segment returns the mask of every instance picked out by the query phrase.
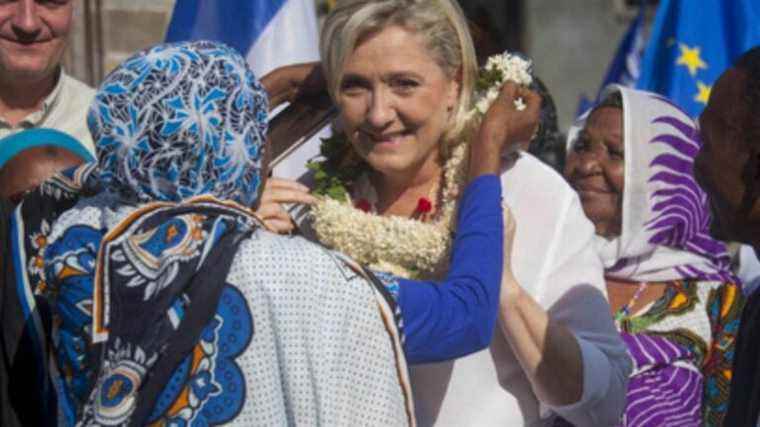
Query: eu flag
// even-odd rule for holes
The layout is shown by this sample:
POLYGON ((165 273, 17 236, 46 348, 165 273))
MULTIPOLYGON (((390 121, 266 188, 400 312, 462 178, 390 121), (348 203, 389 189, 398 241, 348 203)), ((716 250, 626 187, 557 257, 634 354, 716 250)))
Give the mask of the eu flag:
POLYGON ((750 48, 760 44, 760 0, 661 0, 642 64, 642 73, 636 87, 659 93, 671 99, 694 117, 700 114, 707 103, 712 85, 723 72, 732 65, 735 59, 750 48))

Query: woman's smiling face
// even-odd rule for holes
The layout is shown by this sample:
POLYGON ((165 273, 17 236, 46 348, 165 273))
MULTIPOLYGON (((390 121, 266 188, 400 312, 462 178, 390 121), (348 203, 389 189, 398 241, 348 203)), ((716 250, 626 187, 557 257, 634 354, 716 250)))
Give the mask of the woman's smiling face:
POLYGON ((606 237, 618 236, 621 232, 622 220, 622 203, 624 187, 624 173, 625 169, 623 129, 623 113, 620 108, 610 107, 602 107, 593 112, 589 117, 584 128, 573 145, 567 157, 565 176, 573 188, 578 192, 585 213, 594 224, 597 234, 606 237))
POLYGON ((423 37, 402 27, 393 25, 385 28, 364 38, 347 58, 343 70, 343 76, 337 95, 337 99, 345 132, 358 154, 383 175, 410 174, 437 161, 442 136, 458 99, 459 83, 445 72, 430 54, 423 37))

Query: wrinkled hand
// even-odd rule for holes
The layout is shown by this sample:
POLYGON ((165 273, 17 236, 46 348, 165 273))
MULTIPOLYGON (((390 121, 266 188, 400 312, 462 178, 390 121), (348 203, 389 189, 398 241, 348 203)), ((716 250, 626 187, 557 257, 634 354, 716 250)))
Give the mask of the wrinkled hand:
POLYGON ((261 199, 259 207, 256 213, 264 222, 267 227, 273 231, 282 234, 286 234, 292 232, 295 226, 291 217, 283 205, 284 204, 303 204, 312 205, 316 202, 316 198, 309 193, 309 188, 295 181, 276 178, 268 178, 261 199))
POLYGON ((270 97, 270 110, 285 102, 292 102, 300 97, 306 97, 318 95, 326 90, 326 81, 323 75, 320 61, 308 63, 290 65, 278 68, 265 75, 261 80, 262 85, 263 85, 270 97))
POLYGON ((500 152, 510 151, 517 148, 518 143, 529 142, 538 128, 542 100, 538 93, 512 82, 508 82, 503 85, 499 95, 487 112, 481 124, 479 136, 479 142, 485 144, 493 144, 500 148, 500 152), (525 110, 519 111, 514 104, 516 99, 522 99, 526 106, 525 110))

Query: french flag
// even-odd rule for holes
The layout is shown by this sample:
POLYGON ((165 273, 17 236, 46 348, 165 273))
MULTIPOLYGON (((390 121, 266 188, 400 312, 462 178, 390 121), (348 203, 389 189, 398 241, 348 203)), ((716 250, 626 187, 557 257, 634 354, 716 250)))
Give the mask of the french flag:
MULTIPOLYGON (((258 78, 281 66, 319 60, 318 43, 318 28, 314 0, 177 0, 166 36, 166 42, 197 40, 211 40, 223 42, 236 49, 244 56, 258 78)), ((319 153, 319 142, 316 138, 300 148, 276 167, 274 173, 279 177, 295 179, 304 174, 306 161, 319 153)), ((328 129, 318 136, 329 136, 328 129)))

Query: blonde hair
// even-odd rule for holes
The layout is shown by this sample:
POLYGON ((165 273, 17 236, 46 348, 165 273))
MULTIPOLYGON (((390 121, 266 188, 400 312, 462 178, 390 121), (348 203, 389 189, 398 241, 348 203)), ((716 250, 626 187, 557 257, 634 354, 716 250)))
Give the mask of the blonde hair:
POLYGON ((477 61, 473 44, 463 12, 453 0, 338 0, 334 8, 328 16, 323 27, 320 40, 320 50, 324 71, 331 96, 336 100, 343 76, 343 69, 346 59, 355 49, 360 40, 391 25, 399 25, 424 37, 428 48, 435 60, 449 77, 460 81, 459 101, 443 137, 444 141, 448 142, 460 136, 465 129, 468 121, 468 113, 471 108, 473 87, 477 74, 477 61))

